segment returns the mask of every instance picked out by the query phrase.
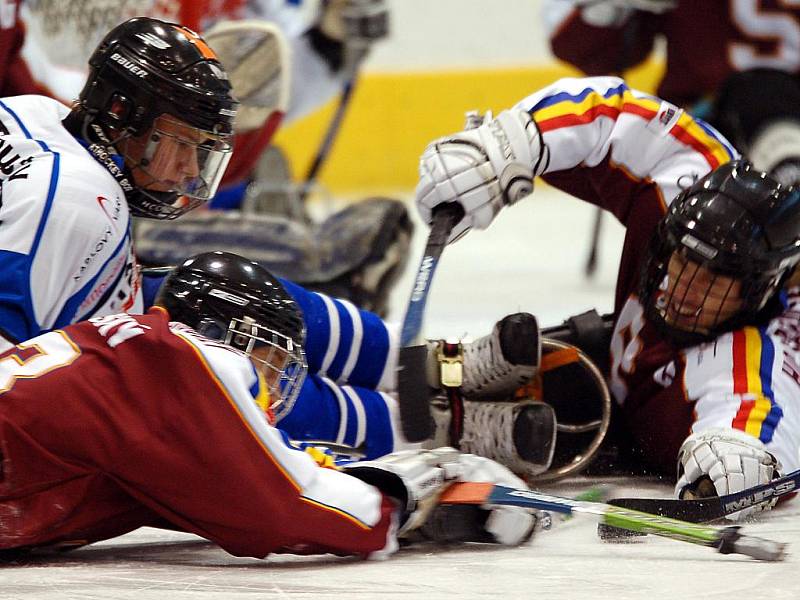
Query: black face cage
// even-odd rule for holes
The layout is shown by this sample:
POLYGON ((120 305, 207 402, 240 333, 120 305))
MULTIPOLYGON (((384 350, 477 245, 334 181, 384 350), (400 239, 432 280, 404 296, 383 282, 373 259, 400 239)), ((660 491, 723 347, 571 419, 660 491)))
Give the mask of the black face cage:
POLYGON ((270 397, 270 408, 278 420, 290 411, 298 396, 307 372, 306 356, 302 347, 291 337, 259 323, 251 317, 233 318, 226 324, 210 318, 203 319, 195 329, 203 336, 220 341, 231 347, 241 351, 258 364, 270 397), (258 349, 258 357, 253 353, 258 349))
MULTIPOLYGON (((678 239, 678 234, 668 230, 663 222, 651 245, 650 256, 643 271, 640 287, 640 300, 645 309, 647 318, 663 333, 678 345, 692 345, 706 341, 722 333, 736 329, 752 321, 778 289, 785 278, 788 269, 769 269, 764 265, 748 264, 747 258, 721 257, 711 260, 688 250, 678 239), (678 327, 669 324, 667 320, 667 308, 673 304, 680 312, 686 299, 686 294, 682 297, 676 295, 677 285, 670 294, 668 268, 670 259, 676 252, 682 254, 685 260, 676 280, 683 278, 689 260, 714 274, 701 298, 701 310, 696 311, 694 324, 678 327), (737 280, 741 283, 741 307, 734 316, 723 319, 718 310, 710 325, 700 322, 702 307, 707 306, 708 294, 721 274, 737 280), (720 264, 725 264, 725 268, 720 268, 720 264)), ((687 279, 688 287, 694 283, 696 273, 687 279)), ((725 298, 731 291, 732 283, 723 294, 725 298)))

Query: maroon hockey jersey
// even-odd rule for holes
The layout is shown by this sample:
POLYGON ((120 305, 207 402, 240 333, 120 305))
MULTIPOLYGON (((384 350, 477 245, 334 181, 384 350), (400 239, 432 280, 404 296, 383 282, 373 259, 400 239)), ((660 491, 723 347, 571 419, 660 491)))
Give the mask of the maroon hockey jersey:
POLYGON ((269 425, 259 404, 266 404, 265 387, 248 357, 224 345, 201 338, 181 325, 170 323, 164 310, 154 309, 145 316, 114 315, 74 325, 39 336, 0 355, 0 448, 3 457, 0 484, 0 549, 57 544, 81 544, 116 536, 145 525, 164 526, 197 534, 216 543, 232 554, 259 557, 288 547, 295 551, 365 554, 385 548, 390 539, 393 504, 372 487, 337 470, 320 467, 309 454, 291 447, 281 432, 269 425))
POLYGON ((19 18, 21 0, 4 0, 0 6, 0 97, 28 94, 45 94, 48 90, 34 81, 26 63, 20 54, 25 35, 25 28, 19 18))
POLYGON ((680 1, 675 9, 661 14, 638 12, 619 24, 607 27, 593 26, 584 21, 578 9, 563 12, 564 0, 548 0, 545 10, 552 11, 551 47, 555 55, 590 75, 617 74, 641 62, 649 55, 657 36, 663 35, 666 41, 667 64, 665 76, 659 86, 658 96, 682 106, 689 106, 706 96, 715 94, 724 80, 733 72, 762 67, 800 73, 800 6, 776 0, 730 0, 680 1))
POLYGON ((796 293, 785 298, 785 312, 762 327, 748 327, 722 335, 711 342, 688 348, 674 346, 647 321, 637 295, 641 268, 657 224, 678 192, 717 166, 738 156, 721 135, 673 104, 628 88, 618 77, 563 79, 520 101, 516 107, 531 114, 549 151, 543 177, 547 182, 575 196, 610 211, 626 228, 616 290, 616 322, 612 340, 610 385, 636 445, 649 466, 673 475, 680 445, 688 434, 714 427, 738 428, 758 438, 780 459, 786 472, 800 467, 800 378, 798 374, 800 338, 797 327, 791 327, 800 309, 800 296, 796 293))

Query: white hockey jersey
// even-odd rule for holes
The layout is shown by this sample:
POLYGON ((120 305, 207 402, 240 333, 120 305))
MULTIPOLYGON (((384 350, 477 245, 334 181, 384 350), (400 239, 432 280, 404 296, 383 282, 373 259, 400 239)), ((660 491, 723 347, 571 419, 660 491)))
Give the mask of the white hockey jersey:
MULTIPOLYGON (((123 312, 141 313, 143 309, 138 272, 131 241, 131 221, 123 191, 112 176, 61 124, 69 109, 54 100, 38 95, 0 99, 0 333, 12 343, 29 339, 42 332, 92 317, 123 312)), ((11 344, 0 343, 0 351, 11 344)))

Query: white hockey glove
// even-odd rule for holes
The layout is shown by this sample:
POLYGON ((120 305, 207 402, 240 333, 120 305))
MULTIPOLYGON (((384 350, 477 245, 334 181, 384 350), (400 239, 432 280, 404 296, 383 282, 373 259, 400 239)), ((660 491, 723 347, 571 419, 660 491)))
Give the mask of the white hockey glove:
MULTIPOLYGON (((678 479, 675 489, 676 497, 688 499, 723 495, 744 490, 769 481, 780 476, 781 467, 779 461, 768 451, 760 440, 742 431, 728 428, 713 428, 702 432, 690 434, 679 449, 678 464, 678 479)), ((735 520, 749 516, 758 511, 771 509, 775 502, 775 498, 771 500, 730 515, 730 519, 735 520)))
MULTIPOLYGON (((449 484, 459 481, 486 482, 516 487, 526 487, 524 482, 500 464, 488 459, 468 454, 463 454, 453 448, 444 447, 431 450, 408 450, 395 452, 376 460, 352 463, 342 466, 346 473, 375 486, 387 495, 397 500, 402 512, 399 538, 422 526, 437 505, 440 495, 449 484)), ((529 539, 536 525, 537 513, 528 509, 504 506, 481 506, 491 512, 483 525, 484 533, 489 533, 494 542, 507 545, 517 545, 529 539)))
POLYGON ((548 154, 536 125, 526 111, 520 109, 504 110, 494 119, 489 113, 483 120, 468 114, 468 129, 436 140, 428 145, 420 160, 420 179, 416 189, 416 204, 422 219, 427 223, 431 222, 433 209, 442 203, 459 202, 464 209, 465 216, 452 230, 448 242, 456 240, 471 228, 486 229, 503 206, 512 204, 533 192, 533 178, 546 170, 548 154))

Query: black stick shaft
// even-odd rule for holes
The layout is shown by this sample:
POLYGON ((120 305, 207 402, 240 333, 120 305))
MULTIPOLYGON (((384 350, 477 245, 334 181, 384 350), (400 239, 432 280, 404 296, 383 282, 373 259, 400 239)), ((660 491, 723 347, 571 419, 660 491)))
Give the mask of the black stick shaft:
POLYGON ((451 230, 464 214, 462 206, 456 203, 446 203, 434 210, 431 228, 424 252, 414 282, 401 332, 401 347, 399 355, 398 390, 399 411, 404 435, 409 442, 418 442, 430 438, 433 433, 433 423, 430 410, 430 392, 425 375, 426 371, 427 349, 422 336, 422 325, 425 307, 435 271, 451 230))

